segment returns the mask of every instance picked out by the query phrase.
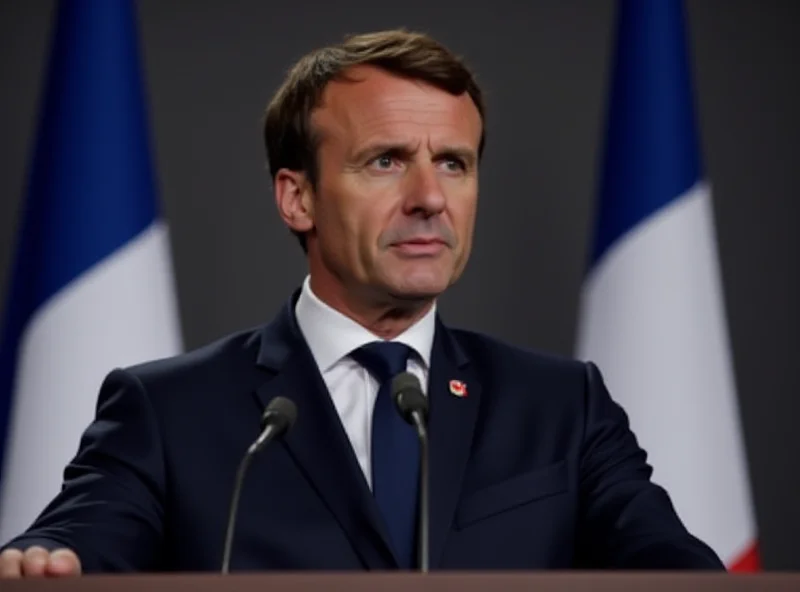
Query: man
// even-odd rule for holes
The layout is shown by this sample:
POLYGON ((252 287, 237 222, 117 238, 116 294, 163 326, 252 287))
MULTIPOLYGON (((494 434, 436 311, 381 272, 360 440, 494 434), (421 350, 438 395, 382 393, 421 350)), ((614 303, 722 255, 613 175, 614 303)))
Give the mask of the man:
POLYGON ((416 437, 391 406, 387 384, 404 369, 419 377, 430 404, 430 564, 432 569, 723 568, 713 552, 684 529, 665 492, 649 480, 651 472, 622 411, 610 398, 595 366, 526 352, 481 335, 447 328, 436 312, 436 298, 460 277, 470 253, 478 192, 478 167, 484 143, 484 107, 481 92, 465 65, 428 36, 398 30, 352 37, 301 59, 267 108, 265 135, 278 212, 307 252, 309 276, 274 320, 263 328, 239 333, 187 355, 111 372, 101 389, 95 422, 85 432, 78 454, 65 471, 64 488, 26 533, 13 540, 0 558, 1 574, 11 577, 106 571, 219 570, 230 494, 238 461, 257 433, 263 408, 278 394, 293 399, 299 411, 295 426, 253 462, 241 498, 231 569, 412 569, 415 564, 416 437))

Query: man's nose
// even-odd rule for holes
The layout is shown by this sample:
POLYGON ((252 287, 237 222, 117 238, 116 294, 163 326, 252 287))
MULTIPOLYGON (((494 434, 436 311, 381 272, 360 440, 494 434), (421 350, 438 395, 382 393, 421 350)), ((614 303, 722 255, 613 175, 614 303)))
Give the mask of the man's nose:
POLYGON ((407 177, 404 200, 404 211, 407 215, 422 214, 428 217, 441 213, 445 209, 446 198, 434 163, 425 163, 412 166, 407 177))

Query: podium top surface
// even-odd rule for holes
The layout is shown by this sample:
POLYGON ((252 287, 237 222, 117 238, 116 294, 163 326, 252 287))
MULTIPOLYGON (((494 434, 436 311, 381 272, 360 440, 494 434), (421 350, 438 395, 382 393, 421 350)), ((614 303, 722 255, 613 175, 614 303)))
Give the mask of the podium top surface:
POLYGON ((246 592, 254 591, 324 592, 398 592, 403 591, 426 592, 448 591, 467 592, 562 592, 622 592, 643 590, 647 592, 712 592, 719 591, 800 592, 800 573, 733 574, 676 572, 577 572, 550 572, 503 573, 471 572, 445 573, 439 572, 434 574, 364 573, 235 574, 226 576, 213 574, 137 575, 97 575, 66 579, 1 581, 0 586, 4 592, 27 591, 71 590, 129 592, 144 590, 155 592, 207 591, 246 592))

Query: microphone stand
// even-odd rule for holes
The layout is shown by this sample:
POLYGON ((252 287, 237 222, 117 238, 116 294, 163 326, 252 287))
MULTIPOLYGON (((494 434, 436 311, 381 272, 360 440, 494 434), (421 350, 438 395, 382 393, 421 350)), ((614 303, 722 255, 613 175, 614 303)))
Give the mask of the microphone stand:
POLYGON ((262 417, 262 430, 257 439, 251 444, 240 462, 235 479, 229 511, 223 553, 221 574, 228 574, 233 544, 239 501, 246 472, 254 457, 269 443, 274 439, 283 436, 294 423, 297 415, 296 405, 289 399, 280 396, 273 399, 267 407, 262 417))
POLYGON ((247 452, 240 462, 237 472, 231 501, 228 515, 229 517, 226 531, 222 564, 222 574, 228 574, 234 536, 236 519, 241 491, 245 475, 249 466, 258 450, 254 444, 247 452))
POLYGON ((426 425, 420 412, 416 411, 411 414, 413 422, 417 430, 420 444, 420 475, 418 525, 418 562, 421 573, 428 573, 429 569, 429 481, 428 458, 428 434, 426 425))

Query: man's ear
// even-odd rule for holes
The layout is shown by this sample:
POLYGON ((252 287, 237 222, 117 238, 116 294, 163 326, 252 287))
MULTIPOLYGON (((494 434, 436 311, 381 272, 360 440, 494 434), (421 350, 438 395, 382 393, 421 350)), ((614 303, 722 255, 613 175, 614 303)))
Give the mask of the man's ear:
POLYGON ((295 232, 304 233, 310 231, 314 226, 314 214, 311 184, 304 173, 281 168, 275 175, 274 184, 274 191, 279 214, 288 227, 295 232))

